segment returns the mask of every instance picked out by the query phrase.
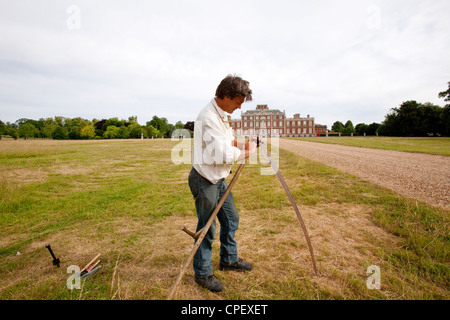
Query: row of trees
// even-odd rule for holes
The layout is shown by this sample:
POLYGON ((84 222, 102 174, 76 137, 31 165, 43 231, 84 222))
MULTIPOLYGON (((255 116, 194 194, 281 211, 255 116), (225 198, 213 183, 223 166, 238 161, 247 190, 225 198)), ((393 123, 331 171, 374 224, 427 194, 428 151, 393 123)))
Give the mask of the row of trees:
POLYGON ((384 123, 379 129, 379 134, 390 136, 450 136, 450 106, 442 107, 427 103, 422 104, 415 101, 406 101, 398 108, 393 108, 391 113, 387 114, 384 123))
POLYGON ((348 120, 345 124, 345 125, 341 122, 340 121, 336 121, 333 125, 331 129, 334 132, 339 132, 345 135, 355 134, 356 135, 376 135, 378 128, 382 125, 380 124, 375 122, 371 124, 360 123, 355 126, 353 125, 352 121, 348 120))
MULTIPOLYGON (((337 120, 330 129, 334 132, 340 132, 345 135, 355 134, 356 135, 373 135, 377 134, 388 136, 450 136, 450 104, 441 107, 428 102, 426 103, 419 103, 413 100, 409 100, 402 103, 399 108, 392 108, 390 113, 386 115, 383 123, 373 123, 368 125, 363 123, 357 124, 355 127, 350 120, 344 124, 337 120)), ((439 98, 444 98, 444 101, 450 102, 450 82, 448 82, 449 89, 438 94, 439 98)))
MULTIPOLYGON (((136 115, 124 120, 113 118, 100 120, 94 119, 92 121, 80 118, 72 118, 58 117, 35 120, 23 118, 13 123, 4 123, 0 120, 0 140, 2 135, 9 135, 16 139, 20 137, 25 138, 80 139, 114 139, 162 137, 170 138, 174 130, 184 128, 184 124, 180 120, 174 125, 169 123, 167 119, 155 116, 143 126, 138 123, 136 115)), ((330 129, 334 132, 339 132, 345 135, 373 135, 377 134, 389 136, 450 136, 450 103, 443 107, 427 103, 421 103, 411 100, 402 103, 399 108, 392 108, 390 113, 386 115, 383 123, 374 123, 370 124, 360 123, 355 126, 349 119, 345 124, 337 120, 330 129)), ((438 94, 439 98, 443 98, 445 102, 450 102, 450 82, 448 82, 448 89, 438 94)))
POLYGON ((92 121, 80 118, 56 117, 36 120, 23 118, 13 123, 0 121, 0 139, 2 135, 8 135, 16 139, 20 137, 25 139, 30 138, 50 138, 59 140, 70 139, 107 139, 146 138, 169 138, 175 129, 183 128, 184 124, 179 120, 175 125, 169 123, 167 119, 154 116, 151 121, 146 122, 146 125, 140 125, 137 121, 137 116, 128 117, 128 120, 121 120, 114 118, 100 120, 94 119, 92 121))

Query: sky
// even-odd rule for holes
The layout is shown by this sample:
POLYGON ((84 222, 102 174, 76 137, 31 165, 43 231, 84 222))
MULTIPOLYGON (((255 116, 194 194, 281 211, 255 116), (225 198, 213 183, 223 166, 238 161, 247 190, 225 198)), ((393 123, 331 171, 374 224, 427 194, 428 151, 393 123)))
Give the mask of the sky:
POLYGON ((269 108, 285 111, 288 118, 297 113, 314 117, 316 123, 331 126, 335 121, 361 123, 382 122, 391 109, 410 99, 444 106, 445 102, 437 96, 439 92, 447 90, 450 79, 450 0, 390 0, 386 1, 344 0, 291 1, 239 0, 216 1, 192 0, 177 1, 173 0, 95 0, 29 0, 0 0, 0 120, 14 122, 20 118, 37 119, 59 116, 72 118, 97 119, 136 117, 142 126, 154 116, 167 118, 170 123, 193 121, 204 106, 213 98, 218 84, 227 74, 236 74, 249 81, 254 101, 244 103, 241 110, 233 113, 231 118, 239 118, 242 111, 255 109, 257 104, 267 104, 269 108))

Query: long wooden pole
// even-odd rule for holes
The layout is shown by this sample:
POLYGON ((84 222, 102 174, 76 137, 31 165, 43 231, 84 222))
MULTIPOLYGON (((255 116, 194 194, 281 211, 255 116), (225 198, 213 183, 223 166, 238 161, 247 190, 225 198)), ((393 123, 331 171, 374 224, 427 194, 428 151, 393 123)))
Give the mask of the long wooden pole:
POLYGON ((238 178, 242 171, 245 165, 245 160, 240 165, 232 180, 229 185, 212 214, 206 225, 204 227, 202 232, 195 243, 193 248, 190 254, 183 265, 180 273, 177 278, 168 295, 167 300, 171 300, 174 294, 177 287, 181 281, 183 276, 191 262, 196 252, 201 244, 209 229, 211 225, 215 219, 220 209, 225 201, 238 178))

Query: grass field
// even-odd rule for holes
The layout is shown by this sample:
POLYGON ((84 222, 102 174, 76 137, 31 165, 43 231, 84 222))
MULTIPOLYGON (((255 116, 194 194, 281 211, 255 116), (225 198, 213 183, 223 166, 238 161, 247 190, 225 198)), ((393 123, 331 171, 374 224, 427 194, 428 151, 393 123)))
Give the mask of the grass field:
POLYGON ((323 143, 337 144, 351 146, 372 148, 402 151, 423 153, 450 156, 450 137, 422 137, 413 138, 391 137, 376 137, 372 136, 362 137, 357 136, 353 137, 344 136, 338 137, 333 137, 298 138, 302 140, 323 143))
MULTIPOLYGON (((190 164, 175 165, 170 161, 172 148, 178 143, 167 140, 72 141, 0 140, 0 299, 165 299, 193 245, 192 239, 178 229, 181 224, 195 230, 196 220, 193 200, 187 185, 190 164), (81 268, 100 252, 101 271, 81 283, 81 289, 67 290, 68 267, 75 264, 81 268), (61 267, 56 269, 46 248, 45 243, 50 243, 56 255, 61 258, 61 267)), ((219 271, 219 238, 217 234, 213 255, 214 272, 224 285, 224 291, 216 295, 195 285, 192 267, 187 271, 175 295, 177 299, 449 299, 449 212, 428 206, 320 164, 280 150, 280 169, 298 204, 311 236, 319 271, 318 275, 314 274, 308 249, 297 218, 276 176, 260 175, 260 165, 247 165, 232 191, 241 217, 236 237, 240 256, 252 263, 254 270, 244 274, 219 271), (381 289, 368 289, 366 282, 370 275, 366 270, 374 264, 380 268, 381 289)))

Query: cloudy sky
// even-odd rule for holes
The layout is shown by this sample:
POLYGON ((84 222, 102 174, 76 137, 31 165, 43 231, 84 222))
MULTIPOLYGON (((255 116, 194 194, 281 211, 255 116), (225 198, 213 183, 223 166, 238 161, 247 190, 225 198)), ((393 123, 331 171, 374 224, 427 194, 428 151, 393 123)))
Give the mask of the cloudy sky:
MULTIPOLYGON (((381 122, 392 107, 398 107, 403 101, 414 100, 444 105, 443 99, 438 99, 438 93, 447 89, 450 78, 450 0, 396 0, 380 1, 350 0, 346 1, 326 0, 311 1, 297 0, 230 0, 224 1, 208 0, 130 0, 126 1, 106 0, 47 0, 0 0, 0 120, 13 122, 21 118, 37 119, 58 116, 92 119, 137 116, 139 123, 144 124, 154 116, 165 117, 172 123, 194 120, 201 108, 213 98, 218 83, 228 74, 238 74, 249 81, 254 94, 254 101, 244 104, 242 110, 253 109, 259 104, 268 104, 270 108, 285 110, 287 116, 292 117, 294 113, 309 114, 319 123, 330 127, 336 121, 359 123, 381 122)), ((241 113, 237 111, 231 116, 236 119, 241 113)))

